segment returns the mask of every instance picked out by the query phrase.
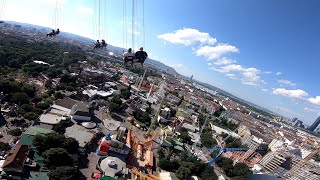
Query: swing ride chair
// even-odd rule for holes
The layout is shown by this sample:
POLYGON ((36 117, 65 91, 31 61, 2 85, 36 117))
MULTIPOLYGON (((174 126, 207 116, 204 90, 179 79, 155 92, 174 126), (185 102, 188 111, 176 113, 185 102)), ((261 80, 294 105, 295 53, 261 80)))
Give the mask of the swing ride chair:
POLYGON ((50 19, 51 17, 51 26, 54 27, 51 32, 47 33, 46 36, 49 37, 54 37, 59 34, 60 34, 60 29, 58 27, 60 26, 61 12, 61 2, 59 0, 55 0, 54 4, 51 11, 52 11, 51 14, 52 12, 50 19))

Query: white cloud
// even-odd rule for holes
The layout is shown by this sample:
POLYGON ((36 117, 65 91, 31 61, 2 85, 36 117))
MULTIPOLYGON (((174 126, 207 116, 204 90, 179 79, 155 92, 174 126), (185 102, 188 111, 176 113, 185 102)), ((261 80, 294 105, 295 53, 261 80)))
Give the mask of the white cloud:
POLYGON ((239 52, 238 48, 234 46, 227 44, 219 44, 215 46, 203 46, 196 50, 196 55, 199 56, 203 56, 209 60, 219 59, 222 56, 231 53, 239 52))
POLYGON ((216 65, 226 65, 231 64, 237 62, 235 61, 234 61, 225 57, 224 57, 220 59, 219 59, 215 62, 213 63, 216 65))
POLYGON ((211 66, 212 64, 213 63, 208 63, 208 66, 211 66))
POLYGON ((176 68, 181 68, 185 66, 182 64, 172 64, 171 67, 176 68))
POLYGON ((242 83, 246 85, 257 86, 261 84, 267 84, 260 78, 259 73, 260 75, 261 71, 255 68, 246 68, 238 64, 228 64, 230 65, 220 67, 218 68, 214 67, 208 68, 214 70, 221 73, 226 73, 235 72, 239 74, 240 74, 242 83))
POLYGON ((311 109, 306 107, 303 109, 307 112, 319 112, 317 110, 313 109, 311 109))
POLYGON ((283 80, 281 80, 276 81, 282 85, 291 86, 296 86, 296 83, 290 82, 292 81, 281 79, 283 80))
POLYGON ((209 34, 210 33, 202 32, 198 31, 200 30, 189 28, 184 28, 171 33, 167 33, 156 36, 160 39, 164 39, 162 40, 175 44, 182 44, 187 46, 196 43, 201 43, 214 44, 217 42, 216 38, 211 37, 209 34))
POLYGON ((282 75, 282 72, 277 72, 276 75, 278 76, 282 75))
POLYGON ((309 95, 308 94, 308 93, 300 89, 293 90, 289 90, 282 88, 276 88, 278 89, 274 89, 272 93, 277 95, 281 95, 286 97, 300 99, 304 98, 309 95))
POLYGON ((264 88, 260 90, 263 90, 261 91, 267 92, 269 90, 264 88))
POLYGON ((309 102, 316 105, 320 106, 320 96, 316 96, 315 98, 309 98, 307 99, 308 101, 309 102))
POLYGON ((231 77, 235 77, 235 74, 226 74, 226 76, 231 77))
POLYGON ((241 83, 246 85, 253 86, 257 86, 260 85, 254 82, 248 81, 242 81, 241 83))
POLYGON ((264 71, 263 73, 267 74, 271 74, 273 72, 271 71, 264 71))
POLYGON ((88 7, 87 7, 81 6, 83 7, 78 7, 76 10, 77 12, 85 14, 93 14, 94 12, 92 8, 88 7))

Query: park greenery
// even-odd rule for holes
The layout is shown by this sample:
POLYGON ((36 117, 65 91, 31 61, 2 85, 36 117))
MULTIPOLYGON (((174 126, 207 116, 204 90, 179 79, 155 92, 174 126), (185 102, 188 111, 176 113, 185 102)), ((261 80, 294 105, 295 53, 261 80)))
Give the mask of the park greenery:
POLYGON ((207 164, 206 164, 202 162, 192 155, 185 152, 178 153, 174 153, 173 149, 160 148, 158 152, 159 156, 159 160, 158 165, 161 169, 172 172, 174 172, 179 179, 188 179, 191 175, 195 175, 201 177, 202 179, 209 180, 217 180, 218 178, 214 171, 213 167, 208 167, 207 164))
POLYGON ((10 145, 8 143, 0 142, 0 151, 6 151, 10 149, 10 145))
POLYGON ((60 121, 59 123, 54 125, 52 129, 54 131, 58 133, 63 135, 65 133, 67 126, 68 128, 69 123, 65 121, 60 121))
POLYGON ((221 168, 222 168, 227 176, 232 178, 233 179, 243 179, 246 177, 251 175, 252 173, 252 172, 249 168, 245 163, 235 163, 237 164, 233 165, 233 160, 229 158, 224 157, 220 157, 217 161, 216 164, 221 168))
POLYGON ((120 91, 121 93, 121 97, 125 99, 126 100, 130 98, 131 94, 130 89, 131 91, 131 86, 126 87, 128 88, 122 89, 120 91))
POLYGON ((108 108, 109 106, 109 111, 112 112, 116 112, 120 110, 122 105, 122 101, 119 96, 114 96, 116 97, 113 97, 109 103, 108 108))
POLYGON ((215 139, 213 138, 212 133, 209 132, 211 131, 207 131, 203 133, 200 138, 201 142, 204 146, 208 148, 212 148, 217 145, 217 143, 215 139))
POLYGON ((182 143, 186 143, 190 145, 192 144, 191 137, 189 135, 187 130, 183 128, 180 130, 180 138, 182 142, 182 143))
POLYGON ((14 129, 12 129, 8 131, 8 135, 9 134, 13 136, 20 136, 22 134, 22 130, 21 130, 18 128, 14 129))
POLYGON ((217 118, 214 122, 213 120, 213 124, 221 127, 225 129, 229 129, 233 131, 238 128, 238 124, 234 123, 233 122, 228 120, 224 118, 220 118, 220 119, 217 118))

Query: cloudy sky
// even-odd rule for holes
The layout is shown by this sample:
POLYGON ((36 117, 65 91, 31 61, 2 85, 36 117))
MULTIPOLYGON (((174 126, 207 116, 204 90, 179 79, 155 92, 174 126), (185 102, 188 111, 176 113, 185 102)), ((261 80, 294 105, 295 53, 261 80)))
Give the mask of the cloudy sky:
POLYGON ((189 76, 193 74, 196 79, 206 82, 228 91, 233 94, 274 111, 290 118, 297 117, 310 125, 320 114, 320 82, 319 78, 320 34, 320 1, 314 0, 281 0, 244 0, 240 1, 228 0, 192 0, 188 1, 176 0, 145 0, 143 18, 143 0, 137 0, 135 21, 132 23, 132 0, 100 0, 100 27, 97 19, 99 0, 58 0, 60 16, 54 21, 56 0, 0 0, 6 2, 5 11, 1 10, 1 15, 4 19, 46 26, 54 28, 58 27, 63 31, 70 32, 95 39, 99 37, 104 38, 111 44, 128 48, 144 46, 150 56, 176 69, 179 73, 189 76), (135 44, 132 43, 132 34, 134 34, 135 44), (127 9, 124 14, 124 5, 127 9), (132 30, 132 24, 136 25, 132 30))

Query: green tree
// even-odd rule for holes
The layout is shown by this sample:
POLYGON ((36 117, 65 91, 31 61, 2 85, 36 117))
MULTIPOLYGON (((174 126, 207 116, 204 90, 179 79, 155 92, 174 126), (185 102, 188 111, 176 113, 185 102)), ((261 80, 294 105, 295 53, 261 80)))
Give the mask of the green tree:
POLYGON ((109 108, 110 112, 113 112, 111 113, 116 112, 120 109, 121 106, 120 105, 113 102, 110 102, 109 104, 109 108))
POLYGON ((189 132, 183 131, 180 132, 180 137, 183 143, 186 143, 191 145, 192 143, 191 138, 188 133, 189 132))
POLYGON ((187 179, 196 169, 196 167, 194 161, 181 161, 181 165, 180 166, 176 172, 177 177, 181 179, 187 179))
POLYGON ((27 84, 25 84, 23 85, 21 90, 26 93, 29 97, 34 97, 36 92, 36 88, 34 86, 27 84))
POLYGON ((5 151, 9 150, 11 146, 7 143, 1 142, 0 143, 0 149, 1 151, 5 151))
POLYGON ((217 144, 216 140, 215 140, 210 132, 206 132, 202 134, 200 138, 203 145, 208 148, 211 148, 217 145, 217 144))
POLYGON ((69 153, 77 153, 79 148, 79 143, 76 139, 72 138, 66 138, 62 144, 62 147, 66 149, 69 153))
POLYGON ((48 174, 50 180, 76 180, 78 179, 77 176, 78 173, 76 168, 75 167, 67 166, 60 166, 62 167, 58 167, 55 169, 50 171, 48 174))
POLYGON ((204 170, 201 174, 201 178, 204 180, 217 180, 218 178, 218 177, 214 171, 213 167, 210 167, 206 166, 204 170))
POLYGON ((55 92, 54 95, 55 99, 61 99, 65 96, 60 92, 55 92))
POLYGON ((24 104, 19 108, 21 108, 27 112, 28 112, 32 111, 34 107, 30 104, 24 104))
POLYGON ((59 123, 53 126, 52 130, 53 130, 58 133, 63 135, 65 133, 66 129, 68 126, 68 122, 64 121, 60 121, 59 123))
POLYGON ((23 133, 22 132, 19 128, 15 128, 17 129, 12 129, 8 131, 8 135, 9 134, 13 136, 19 136, 23 133))
POLYGON ((245 163, 239 163, 235 164, 235 165, 233 169, 231 177, 239 176, 244 177, 250 176, 252 173, 252 172, 249 168, 245 163))
POLYGON ((13 101, 18 104, 25 104, 29 102, 29 98, 27 94, 23 92, 17 92, 13 94, 13 101))
POLYGON ((38 104, 37 105, 36 107, 41 109, 44 110, 48 109, 50 106, 51 105, 43 102, 38 104))
POLYGON ((48 150, 47 150, 43 153, 44 161, 49 167, 65 166, 72 165, 73 163, 72 159, 69 155, 69 154, 66 149, 60 148, 52 148, 48 150))
POLYGON ((129 88, 121 89, 121 96, 125 99, 129 99, 131 95, 130 89, 131 91, 131 86, 127 87, 129 88))
POLYGON ((35 120, 39 117, 38 116, 36 113, 32 112, 27 112, 24 116, 26 119, 31 120, 35 120))

